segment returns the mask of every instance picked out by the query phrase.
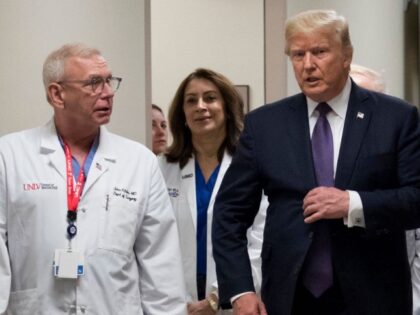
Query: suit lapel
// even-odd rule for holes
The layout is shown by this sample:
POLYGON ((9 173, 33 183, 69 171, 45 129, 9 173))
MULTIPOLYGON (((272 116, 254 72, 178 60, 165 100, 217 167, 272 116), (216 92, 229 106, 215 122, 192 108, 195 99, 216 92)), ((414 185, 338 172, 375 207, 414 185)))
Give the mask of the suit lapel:
POLYGON ((306 98, 303 94, 300 94, 290 106, 291 112, 290 119, 287 120, 290 141, 293 151, 296 152, 295 157, 299 170, 298 170, 301 174, 300 178, 304 178, 306 183, 309 185, 308 189, 316 186, 316 179, 314 169, 312 154, 310 135, 308 113, 306 98))
POLYGON ((343 133, 336 170, 335 184, 336 188, 345 189, 348 187, 354 168, 355 163, 364 137, 366 133, 372 116, 371 103, 368 94, 361 90, 352 82, 352 88, 345 120, 343 133))

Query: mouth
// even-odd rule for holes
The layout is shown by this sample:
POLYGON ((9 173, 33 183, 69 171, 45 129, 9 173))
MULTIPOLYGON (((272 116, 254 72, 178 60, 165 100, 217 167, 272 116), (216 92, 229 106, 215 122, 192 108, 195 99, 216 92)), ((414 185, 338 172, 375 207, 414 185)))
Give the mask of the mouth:
POLYGON ((305 79, 305 82, 308 84, 312 85, 316 84, 319 80, 318 78, 314 77, 309 77, 305 79))
POLYGON ((112 110, 112 107, 108 107, 109 106, 105 107, 101 107, 96 109, 95 111, 99 113, 106 114, 110 114, 112 110))
POLYGON ((200 122, 207 121, 211 119, 211 117, 209 116, 204 117, 196 118, 195 121, 200 122))

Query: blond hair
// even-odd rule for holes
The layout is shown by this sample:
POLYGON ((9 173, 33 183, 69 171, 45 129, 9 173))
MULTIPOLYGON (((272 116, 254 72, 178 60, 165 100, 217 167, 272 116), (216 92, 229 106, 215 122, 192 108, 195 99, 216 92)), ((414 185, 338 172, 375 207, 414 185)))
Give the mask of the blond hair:
POLYGON ((311 10, 302 12, 286 20, 285 33, 286 43, 285 52, 288 56, 290 53, 290 41, 292 37, 298 33, 308 33, 321 28, 331 29, 337 36, 337 40, 341 43, 343 48, 347 49, 350 53, 354 52, 351 43, 348 24, 346 19, 333 10, 311 10))

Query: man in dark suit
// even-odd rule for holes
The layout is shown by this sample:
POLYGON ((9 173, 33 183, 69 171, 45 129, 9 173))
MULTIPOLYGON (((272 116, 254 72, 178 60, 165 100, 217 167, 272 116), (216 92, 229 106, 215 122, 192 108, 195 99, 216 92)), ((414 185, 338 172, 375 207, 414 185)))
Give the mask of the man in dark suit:
POLYGON ((232 304, 236 314, 266 314, 275 315, 302 314, 407 315, 412 313, 410 274, 405 243, 405 230, 420 226, 420 130, 418 113, 416 108, 396 98, 362 89, 351 81, 349 73, 353 50, 346 20, 333 11, 304 11, 286 22, 286 52, 289 56, 302 93, 260 108, 247 115, 244 130, 231 165, 225 176, 216 201, 213 223, 213 248, 217 271, 221 308, 229 308, 232 304), (262 254, 262 302, 254 292, 250 266, 246 249, 246 232, 258 210, 258 205, 262 192, 266 194, 270 203, 267 213, 262 254))

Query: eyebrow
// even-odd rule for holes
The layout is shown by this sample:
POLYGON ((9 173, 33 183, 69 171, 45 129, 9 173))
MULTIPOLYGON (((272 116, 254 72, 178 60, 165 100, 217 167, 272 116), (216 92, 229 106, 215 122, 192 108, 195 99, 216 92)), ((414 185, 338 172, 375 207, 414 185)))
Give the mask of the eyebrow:
POLYGON ((89 79, 96 78, 109 78, 113 76, 111 72, 110 74, 109 74, 105 76, 104 76, 97 74, 93 74, 89 75, 88 79, 89 77, 89 79))
MULTIPOLYGON (((218 93, 218 91, 216 90, 208 90, 210 91, 205 91, 203 94, 203 95, 211 93, 218 93)), ((195 93, 192 92, 185 94, 185 96, 195 96, 199 93, 195 93)))

